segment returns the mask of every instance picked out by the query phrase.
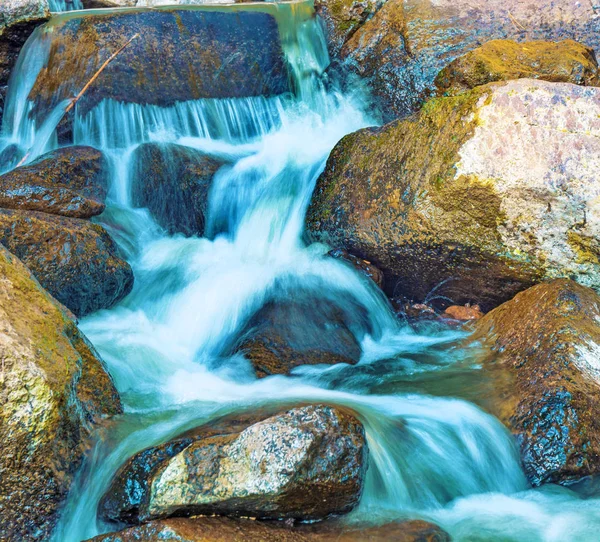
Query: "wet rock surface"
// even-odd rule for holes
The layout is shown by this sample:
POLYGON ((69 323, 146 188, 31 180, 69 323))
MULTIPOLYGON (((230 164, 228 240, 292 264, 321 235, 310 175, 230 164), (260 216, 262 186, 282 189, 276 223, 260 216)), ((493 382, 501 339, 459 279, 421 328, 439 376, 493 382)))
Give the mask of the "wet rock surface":
POLYGON ((350 528, 338 525, 330 527, 321 524, 314 528, 289 528, 282 524, 214 517, 204 518, 176 518, 153 522, 119 532, 95 537, 89 542, 129 542, 141 540, 148 542, 170 541, 185 542, 367 542, 450 542, 450 536, 435 525, 422 521, 405 521, 377 527, 350 528))
POLYGON ((600 194, 598 167, 600 120, 600 89, 525 79, 479 87, 458 96, 432 100, 415 116, 374 129, 366 129, 344 137, 334 149, 318 182, 307 215, 307 229, 311 237, 373 262, 384 274, 387 294, 402 295, 417 302, 434 297, 443 305, 478 303, 484 313, 544 278, 570 276, 589 286, 600 288, 597 201, 600 194))
POLYGON ((564 278, 533 286, 491 312, 474 325, 474 333, 466 345, 474 348, 476 359, 493 378, 500 397, 491 408, 493 412, 516 436, 526 474, 534 486, 550 482, 567 484, 600 471, 600 297, 592 290, 564 278))
POLYGON ((598 51, 600 47, 600 17, 593 3, 574 0, 492 0, 483 2, 476 0, 388 0, 380 10, 354 33, 343 47, 340 57, 353 71, 367 80, 387 120, 405 116, 419 107, 435 90, 433 82, 440 71, 456 58, 493 39, 510 39, 520 42, 539 40, 554 41, 569 39, 577 41, 598 51))
POLYGON ((234 350, 249 359, 259 378, 274 374, 289 374, 295 367, 306 365, 348 363, 353 365, 359 361, 362 351, 358 337, 363 337, 367 324, 359 320, 363 309, 359 306, 354 306, 355 314, 343 309, 330 300, 300 293, 288 300, 277 300, 269 302, 258 311, 246 325, 234 350))
POLYGON ((377 286, 382 287, 384 278, 381 271, 369 262, 353 255, 342 249, 335 249, 327 253, 332 257, 345 261, 365 276, 372 280, 377 286))
POLYGON ((129 293, 133 285, 133 273, 131 268, 121 257, 118 249, 106 231, 99 225, 83 220, 30 211, 0 209, 0 242, 25 263, 40 282, 53 296, 78 316, 82 316, 103 308, 108 308, 129 293))
POLYGON ((97 71, 105 60, 138 33, 140 37, 131 42, 100 75, 77 104, 78 114, 83 115, 104 99, 113 99, 122 102, 168 106, 180 101, 204 98, 229 98, 280 94, 289 90, 288 75, 275 18, 268 13, 181 9, 122 11, 74 15, 51 22, 43 30, 53 33, 52 48, 48 64, 40 73, 29 98, 34 102, 34 116, 43 118, 61 101, 77 94, 97 71))
POLYGON ((100 513, 105 519, 132 523, 176 515, 211 514, 256 517, 266 519, 322 519, 331 515, 349 512, 358 502, 367 465, 367 451, 363 426, 351 413, 321 404, 297 408, 268 417, 257 414, 235 418, 230 417, 194 430, 162 446, 140 452, 128 461, 117 474, 100 507, 100 513))
POLYGON ((74 218, 90 218, 103 212, 109 181, 108 165, 102 153, 90 147, 65 147, 46 154, 27 165, 16 168, 0 177, 0 207, 4 208, 37 211, 74 218))
POLYGON ((2 372, 0 376, 0 443, 2 450, 0 461, 0 539, 42 541, 48 540, 75 474, 82 461, 86 440, 94 423, 106 416, 121 413, 121 407, 118 395, 97 354, 78 329, 70 313, 43 290, 27 268, 15 257, 0 246, 0 317, 2 328, 0 339, 0 354, 2 358, 2 372))
POLYGON ((188 236, 195 235, 202 236, 204 232, 208 203, 208 195, 213 176, 223 163, 196 150, 173 144, 159 144, 147 143, 137 148, 132 159, 136 165, 132 190, 132 204, 137 207, 147 207, 157 222, 170 234, 182 233, 188 236))
POLYGON ((434 82, 440 94, 454 94, 493 82, 527 78, 556 82, 572 83, 584 86, 600 86, 600 74, 594 50, 571 40, 567 40, 556 43, 540 41, 520 43, 509 40, 492 40, 453 61, 439 73, 434 82))

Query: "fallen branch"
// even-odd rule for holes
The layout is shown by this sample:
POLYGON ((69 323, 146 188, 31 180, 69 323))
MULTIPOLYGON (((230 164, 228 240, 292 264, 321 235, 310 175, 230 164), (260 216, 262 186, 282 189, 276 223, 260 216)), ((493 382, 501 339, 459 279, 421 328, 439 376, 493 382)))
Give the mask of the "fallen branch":
POLYGON ((509 10, 508 15, 512 23, 519 29, 523 31, 527 31, 527 28, 526 28, 521 24, 517 21, 510 11, 509 10))
POLYGON ((67 114, 75 105, 99 76, 105 68, 109 65, 111 61, 115 59, 129 44, 139 37, 139 33, 137 33, 106 60, 98 70, 83 88, 79 93, 71 102, 67 107, 64 114, 67 114))

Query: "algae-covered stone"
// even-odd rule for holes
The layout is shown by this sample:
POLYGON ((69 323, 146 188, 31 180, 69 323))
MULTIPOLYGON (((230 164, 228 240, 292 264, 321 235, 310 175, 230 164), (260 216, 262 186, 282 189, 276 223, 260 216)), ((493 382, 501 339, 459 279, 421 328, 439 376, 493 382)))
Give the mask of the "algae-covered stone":
POLYGON ((520 446, 525 471, 533 486, 551 482, 566 483, 600 472, 600 298, 593 290, 566 279, 558 279, 532 287, 489 313, 474 325, 475 332, 468 342, 476 348, 476 361, 493 377, 499 398, 492 407, 493 412, 515 435, 520 446))
POLYGON ((480 87, 455 97, 439 98, 427 103, 421 112, 405 120, 393 122, 381 128, 361 130, 344 138, 334 149, 317 184, 307 216, 307 228, 312 236, 370 261, 384 272, 387 290, 422 302, 429 295, 452 304, 478 303, 485 312, 542 279, 567 276, 589 286, 600 288, 600 245, 600 205, 600 89, 525 79, 480 87))
POLYGON ((388 0, 384 6, 348 40, 340 55, 352 71, 366 78, 387 120, 405 116, 414 111, 435 92, 434 80, 440 71, 456 58, 480 46, 487 41, 497 39, 512 39, 520 42, 537 40, 556 41, 570 39, 600 51, 600 19, 593 3, 574 0, 388 0))
POLYGON ((158 10, 146 9, 80 13, 53 19, 40 30, 51 35, 51 51, 47 65, 41 71, 29 97, 34 103, 33 116, 43 119, 57 104, 78 94, 112 53, 116 52, 137 33, 139 37, 131 42, 102 72, 77 103, 77 112, 82 116, 104 99, 113 99, 121 102, 169 106, 181 101, 205 98, 234 98, 254 96, 269 96, 290 91, 288 73, 276 19, 270 14, 257 11, 236 11, 228 8, 207 10, 175 8, 158 10))
MULTIPOLYGON (((147 469, 140 469, 140 456, 148 453, 144 451, 130 459, 117 475, 104 499, 101 509, 105 519, 133 522, 178 515, 213 514, 277 519, 290 518, 310 520, 348 512, 356 506, 361 495, 367 463, 367 451, 363 426, 351 413, 322 404, 296 408, 269 417, 258 412, 239 420, 227 420, 196 429, 173 441, 176 447, 182 438, 192 438, 178 453, 160 448, 161 460, 147 469), (135 496, 140 504, 132 508, 128 499, 121 499, 119 495, 131 486, 129 479, 135 479, 141 492, 135 496), (146 479, 140 484, 141 471, 146 479), (119 510, 119 503, 126 507, 119 510)), ((158 453, 153 451, 149 454, 154 460, 158 453)))
POLYGON ((174 144, 163 144, 147 143, 138 147, 134 153, 132 160, 135 165, 132 186, 132 204, 138 207, 147 207, 157 222, 171 234, 180 233, 190 236, 204 234, 208 204, 208 196, 212 178, 223 162, 210 157, 194 149, 174 144))
POLYGON ((82 316, 103 308, 108 308, 130 292, 133 285, 133 273, 131 268, 120 256, 119 250, 102 226, 84 220, 62 217, 38 212, 0 209, 0 242, 24 261, 43 286, 57 299, 78 316, 82 316))
POLYGON ((548 42, 540 41, 520 43, 509 40, 493 40, 455 60, 440 72, 435 81, 440 93, 453 94, 492 82, 523 78, 539 79, 554 82, 564 82, 587 86, 599 86, 600 76, 594 50, 571 40, 566 40, 559 42, 548 42))
POLYGON ((311 526, 299 525, 291 527, 283 522, 263 522, 217 517, 197 517, 195 518, 176 518, 150 522, 144 525, 127 529, 119 532, 98 536, 87 542, 131 542, 143 540, 147 542, 334 542, 450 542, 450 536, 438 526, 421 520, 405 521, 387 524, 379 527, 357 525, 347 526, 336 524, 320 523, 311 526))
POLYGON ((0 318, 2 330, 0 337, 0 353, 2 360, 0 375, 0 491, 0 540, 48 541, 59 511, 83 457, 85 441, 93 422, 104 416, 120 413, 121 408, 117 393, 98 356, 78 329, 70 313, 41 288, 28 269, 16 258, 0 246, 0 318))
POLYGON ((76 146, 64 148, 45 154, 30 164, 16 168, 0 177, 0 208, 31 210, 77 218, 88 218, 103 213, 109 180, 108 164, 102 153, 90 147, 76 146))

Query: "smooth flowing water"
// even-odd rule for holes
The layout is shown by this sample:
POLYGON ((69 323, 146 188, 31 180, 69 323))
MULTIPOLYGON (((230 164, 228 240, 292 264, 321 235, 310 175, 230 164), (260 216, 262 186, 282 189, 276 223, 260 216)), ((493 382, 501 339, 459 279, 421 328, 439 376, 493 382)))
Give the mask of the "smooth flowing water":
MULTIPOLYGON (((104 101, 83 117, 75 115, 74 143, 97 146, 109 157, 112 173, 109 206, 100 219, 121 247, 136 274, 134 290, 120 305, 85 318, 80 326, 104 358, 122 396, 126 412, 108 434, 102 433, 79 475, 54 539, 61 542, 79 541, 112 528, 96 520, 96 507, 118 467, 134 453, 223 414, 267 405, 325 401, 354 408, 365 425, 370 453, 365 492, 359 506, 345 521, 382 523, 396 519, 421 517, 440 523, 456 540, 539 541, 594 540, 600 525, 599 501, 581 499, 567 489, 552 486, 536 491, 528 489, 512 439, 500 423, 469 401, 480 383, 477 368, 468 365, 468 354, 456 347, 464 333, 432 326, 417 332, 395 318, 384 295, 348 265, 325 255, 330 248, 303 242, 303 219, 316 181, 334 144, 346 134, 375 123, 366 112, 368 105, 360 89, 352 94, 339 92, 324 74, 329 61, 322 32, 308 4, 279 6, 280 31, 295 83, 296 95, 186 102, 167 108, 104 101), (356 326, 364 353, 358 366, 314 366, 297 369, 292 375, 256 379, 246 359, 227 355, 229 345, 245 323, 266 301, 309 291, 368 324, 356 326), (131 188, 136 176, 135 149, 144 142, 176 143, 227 161, 212 180, 206 238, 167 235, 144 209, 132 206, 131 188)), ((16 144, 27 162, 58 145, 54 130, 65 107, 64 103, 46 119, 30 119, 27 97, 38 72, 46 61, 51 37, 38 30, 24 49, 10 87, 0 151, 16 144)))

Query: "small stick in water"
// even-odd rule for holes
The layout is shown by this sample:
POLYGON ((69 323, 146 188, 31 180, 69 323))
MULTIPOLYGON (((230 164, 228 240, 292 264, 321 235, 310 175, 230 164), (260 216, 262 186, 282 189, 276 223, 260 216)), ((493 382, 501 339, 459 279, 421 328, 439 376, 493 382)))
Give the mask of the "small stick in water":
POLYGON ((138 32, 106 60, 90 80, 83 88, 77 96, 70 103, 65 110, 66 115, 75 105, 93 83, 99 76, 102 72, 110 63, 113 60, 133 41, 138 38, 140 34, 138 32))

